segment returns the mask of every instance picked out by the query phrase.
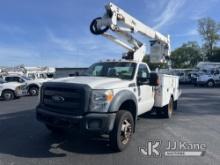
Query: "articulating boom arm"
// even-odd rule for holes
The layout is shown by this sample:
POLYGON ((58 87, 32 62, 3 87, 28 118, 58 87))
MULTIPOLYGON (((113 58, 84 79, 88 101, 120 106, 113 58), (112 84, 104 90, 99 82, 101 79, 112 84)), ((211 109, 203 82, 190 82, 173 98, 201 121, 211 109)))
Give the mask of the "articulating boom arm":
POLYGON ((100 34, 114 42, 127 49, 128 51, 123 58, 138 61, 142 61, 144 56, 146 55, 146 49, 145 44, 140 41, 131 35, 135 33, 139 33, 148 38, 154 41, 150 41, 151 51, 151 56, 158 56, 154 62, 165 62, 165 58, 170 57, 170 43, 169 36, 167 37, 147 26, 130 15, 112 3, 105 6, 106 12, 103 17, 99 17, 93 20, 90 26, 91 32, 96 35, 100 35, 100 34), (110 28, 115 34, 116 32, 116 36, 106 33, 110 28), (119 36, 123 40, 118 39, 119 36))

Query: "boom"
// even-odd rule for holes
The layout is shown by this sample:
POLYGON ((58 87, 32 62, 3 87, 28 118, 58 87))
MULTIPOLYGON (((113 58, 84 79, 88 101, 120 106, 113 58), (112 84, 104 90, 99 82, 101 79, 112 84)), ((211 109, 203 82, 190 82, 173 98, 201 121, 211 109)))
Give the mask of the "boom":
POLYGON ((93 20, 90 26, 91 32, 96 35, 102 35, 107 38, 128 50, 129 51, 125 53, 123 58, 131 60, 142 61, 144 56, 146 55, 146 48, 144 43, 137 39, 133 37, 133 33, 139 33, 145 37, 151 39, 150 44, 150 49, 151 61, 156 63, 161 62, 165 62, 170 55, 170 43, 169 36, 165 36, 146 25, 141 22, 130 15, 112 3, 105 6, 106 11, 103 17, 99 17, 93 20), (113 36, 112 34, 106 33, 109 29, 117 35, 113 36), (117 38, 123 38, 122 39, 117 38))

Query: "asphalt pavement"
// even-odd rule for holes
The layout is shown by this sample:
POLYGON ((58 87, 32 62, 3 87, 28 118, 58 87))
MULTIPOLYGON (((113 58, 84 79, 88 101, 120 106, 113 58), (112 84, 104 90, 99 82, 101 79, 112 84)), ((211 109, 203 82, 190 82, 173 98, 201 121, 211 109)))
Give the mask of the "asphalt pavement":
MULTIPOLYGON (((220 165, 220 88, 197 88, 186 86, 182 88, 182 94, 178 104, 178 109, 175 114, 171 119, 158 118, 155 114, 141 116, 137 122, 135 134, 131 143, 125 151, 118 153, 113 152, 108 145, 108 139, 102 138, 86 138, 79 134, 72 131, 66 131, 64 134, 56 135, 49 132, 42 123, 38 122, 35 118, 35 108, 38 102, 38 97, 24 97, 10 102, 0 101, 0 165, 46 165, 50 164, 57 165, 63 164, 70 165, 97 165, 101 164, 110 165, 126 165, 135 164, 139 165, 154 164, 180 165, 190 164, 201 165, 205 164, 210 165, 220 165), (205 150, 203 147, 203 156, 165 156, 169 142, 173 144, 178 143, 190 144, 205 145, 205 150), (160 155, 149 155, 149 151, 146 146, 150 141, 154 144, 156 142, 160 142, 160 146, 156 148, 160 155), (146 153, 141 152, 140 148, 145 149, 146 153)), ((193 151, 197 150, 193 147, 193 151)))

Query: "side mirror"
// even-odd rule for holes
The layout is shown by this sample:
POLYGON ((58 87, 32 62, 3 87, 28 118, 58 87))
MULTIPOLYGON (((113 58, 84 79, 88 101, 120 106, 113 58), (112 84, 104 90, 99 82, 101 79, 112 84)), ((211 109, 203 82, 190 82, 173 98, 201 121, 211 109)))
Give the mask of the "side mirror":
POLYGON ((159 84, 159 78, 157 73, 150 73, 149 85, 154 86, 158 86, 159 84))

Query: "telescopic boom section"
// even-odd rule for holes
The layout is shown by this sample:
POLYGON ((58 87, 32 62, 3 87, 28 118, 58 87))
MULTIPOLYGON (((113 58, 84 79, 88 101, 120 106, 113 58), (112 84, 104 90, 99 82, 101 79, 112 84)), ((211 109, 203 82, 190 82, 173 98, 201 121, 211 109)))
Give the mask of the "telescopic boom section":
POLYGON ((125 48, 129 51, 124 54, 123 58, 125 59, 138 61, 142 61, 146 53, 146 48, 144 43, 133 37, 133 33, 139 33, 148 38, 151 39, 150 44, 150 56, 151 62, 160 63, 166 61, 170 55, 170 43, 169 36, 165 36, 158 32, 131 16, 123 10, 118 7, 112 3, 105 6, 106 12, 103 17, 99 17, 93 20, 90 26, 91 32, 96 35, 102 35, 108 39, 125 48), (117 35, 114 36, 111 34, 106 33, 109 29, 117 35))

